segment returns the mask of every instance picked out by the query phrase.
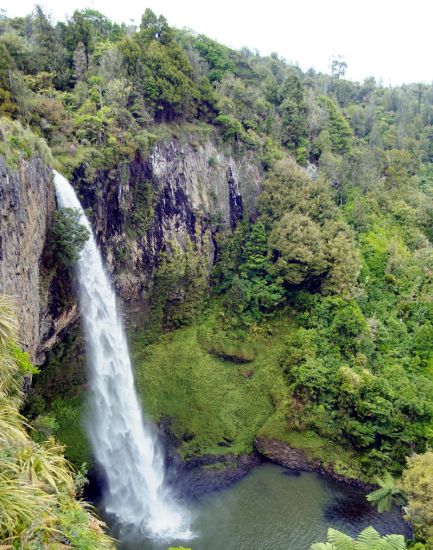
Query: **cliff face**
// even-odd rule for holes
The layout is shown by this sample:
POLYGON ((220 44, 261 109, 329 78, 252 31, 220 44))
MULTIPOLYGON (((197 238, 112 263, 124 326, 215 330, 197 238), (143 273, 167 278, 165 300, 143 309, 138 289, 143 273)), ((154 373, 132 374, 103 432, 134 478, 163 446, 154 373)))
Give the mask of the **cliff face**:
MULTIPOLYGON (((235 157, 230 150, 221 151, 209 139, 199 146, 189 143, 181 144, 175 140, 156 146, 151 154, 144 158, 138 154, 132 162, 115 170, 98 171, 93 178, 89 178, 83 165, 74 172, 73 183, 79 193, 83 206, 91 212, 92 225, 118 292, 124 301, 135 304, 138 310, 149 295, 162 253, 182 253, 191 245, 209 271, 212 266, 216 251, 214 236, 218 227, 233 228, 244 215, 254 215, 255 203, 260 189, 261 169, 250 153, 235 157)), ((55 195, 51 170, 38 158, 22 162, 19 170, 10 170, 0 156, 0 292, 15 295, 20 322, 20 335, 23 346, 34 362, 41 363, 47 351, 57 342, 59 333, 79 317, 70 276, 64 272, 48 268, 45 264, 47 234, 55 204, 55 195)))
POLYGON ((29 352, 33 362, 36 358, 38 345, 41 339, 41 313, 44 309, 40 292, 40 265, 48 228, 55 205, 55 198, 51 170, 37 157, 30 161, 22 161, 19 170, 12 170, 7 167, 4 158, 0 156, 0 292, 12 295, 15 299, 20 327, 20 340, 25 350, 29 352))
POLYGON ((214 235, 217 227, 234 227, 244 215, 254 216, 256 200, 260 190, 261 168, 250 152, 237 157, 229 150, 221 151, 210 139, 200 145, 172 141, 158 145, 146 159, 138 155, 130 165, 119 170, 99 172, 93 181, 89 181, 83 167, 75 171, 72 183, 79 192, 84 207, 91 208, 93 226, 118 292, 125 301, 139 301, 148 295, 149 285, 159 264, 161 252, 171 253, 175 247, 181 253, 191 243, 210 268, 214 260, 215 252, 214 235))

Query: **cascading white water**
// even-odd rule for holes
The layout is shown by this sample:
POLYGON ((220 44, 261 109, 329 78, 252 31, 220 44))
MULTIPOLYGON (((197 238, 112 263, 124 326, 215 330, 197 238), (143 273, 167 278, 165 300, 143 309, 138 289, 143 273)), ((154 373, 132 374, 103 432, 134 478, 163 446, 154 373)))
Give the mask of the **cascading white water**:
POLYGON ((55 172, 54 179, 59 206, 79 209, 81 213, 81 223, 90 231, 90 236, 80 254, 76 267, 79 286, 79 304, 85 332, 90 379, 90 398, 91 414, 88 421, 88 433, 96 460, 104 469, 107 480, 107 489, 103 499, 106 511, 113 514, 126 524, 135 524, 155 537, 187 538, 191 536, 188 513, 178 506, 164 482, 164 464, 156 436, 149 424, 145 424, 135 390, 128 349, 121 318, 117 313, 115 294, 104 270, 100 254, 89 223, 73 188, 63 176, 55 172))

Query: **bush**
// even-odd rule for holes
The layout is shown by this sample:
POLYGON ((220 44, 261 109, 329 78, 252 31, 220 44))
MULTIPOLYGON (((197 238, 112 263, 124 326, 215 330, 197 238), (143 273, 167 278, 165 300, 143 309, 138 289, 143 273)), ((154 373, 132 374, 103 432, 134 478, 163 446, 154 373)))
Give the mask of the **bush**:
POLYGON ((81 214, 78 209, 70 208, 62 208, 54 213, 51 231, 54 253, 59 263, 66 267, 70 267, 74 262, 78 260, 81 251, 90 235, 89 231, 81 222, 81 214))

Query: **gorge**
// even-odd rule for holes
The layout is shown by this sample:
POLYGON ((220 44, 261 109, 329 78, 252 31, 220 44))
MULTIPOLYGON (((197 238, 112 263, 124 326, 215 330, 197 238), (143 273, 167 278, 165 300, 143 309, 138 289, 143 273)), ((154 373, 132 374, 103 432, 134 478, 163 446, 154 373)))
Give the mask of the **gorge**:
POLYGON ((174 544, 200 548, 337 548, 341 539, 352 549, 356 537, 400 549, 431 550, 433 538, 430 504, 433 500, 433 87, 423 83, 388 88, 370 78, 360 83, 345 79, 341 71, 326 74, 303 70, 274 54, 266 56, 245 49, 237 51, 190 30, 172 28, 164 18, 147 9, 136 29, 113 21, 94 10, 77 10, 68 20, 55 23, 39 8, 22 19, 0 14, 0 540, 19 548, 162 549, 174 544), (89 501, 98 506, 96 516, 85 504, 89 501))

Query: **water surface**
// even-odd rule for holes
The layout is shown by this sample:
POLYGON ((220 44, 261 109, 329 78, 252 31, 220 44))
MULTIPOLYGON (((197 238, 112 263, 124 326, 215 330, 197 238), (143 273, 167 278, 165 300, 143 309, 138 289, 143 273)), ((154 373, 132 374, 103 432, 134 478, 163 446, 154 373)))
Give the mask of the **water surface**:
MULTIPOLYGON (((410 535, 410 531, 396 509, 393 513, 380 514, 366 501, 364 491, 328 479, 313 473, 294 473, 281 467, 267 463, 257 467, 246 477, 227 489, 207 495, 189 505, 193 516, 192 527, 197 537, 189 541, 153 541, 140 534, 124 536, 119 546, 121 550, 165 550, 170 546, 183 545, 194 550, 308 550, 312 543, 326 540, 326 533, 329 525, 353 536, 367 526, 372 524, 381 534, 392 533, 410 535)), ((114 535, 121 537, 118 530, 114 535)))

